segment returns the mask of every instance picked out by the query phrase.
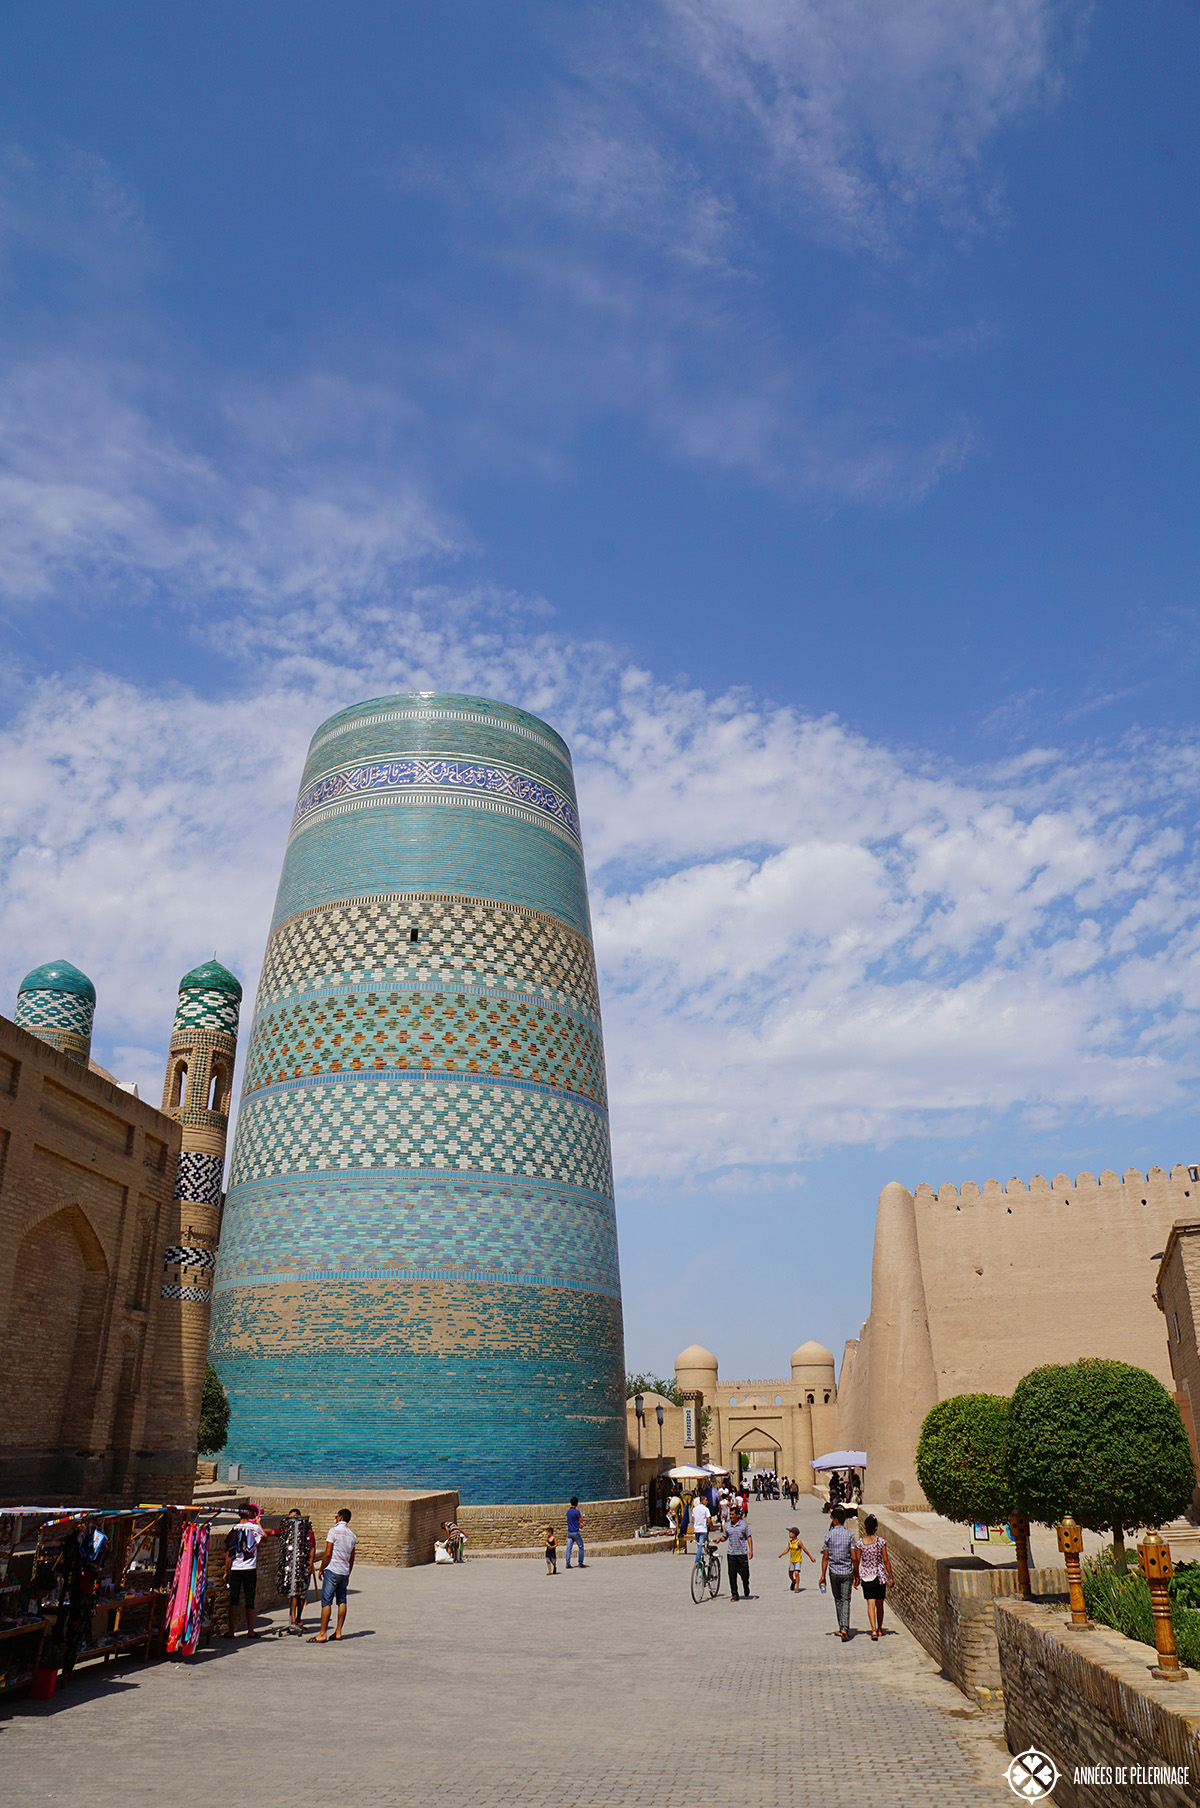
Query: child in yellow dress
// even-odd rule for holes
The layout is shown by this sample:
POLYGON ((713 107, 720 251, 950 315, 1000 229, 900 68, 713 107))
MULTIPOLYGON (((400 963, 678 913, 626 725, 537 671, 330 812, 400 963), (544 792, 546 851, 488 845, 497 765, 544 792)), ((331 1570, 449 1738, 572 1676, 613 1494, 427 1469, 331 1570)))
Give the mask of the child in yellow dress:
POLYGON ((788 1528, 789 1542, 784 1552, 779 1553, 779 1557, 788 1556, 790 1588, 792 1592, 799 1592, 802 1557, 808 1556, 810 1561, 815 1562, 815 1557, 809 1552, 801 1541, 798 1527, 788 1528))

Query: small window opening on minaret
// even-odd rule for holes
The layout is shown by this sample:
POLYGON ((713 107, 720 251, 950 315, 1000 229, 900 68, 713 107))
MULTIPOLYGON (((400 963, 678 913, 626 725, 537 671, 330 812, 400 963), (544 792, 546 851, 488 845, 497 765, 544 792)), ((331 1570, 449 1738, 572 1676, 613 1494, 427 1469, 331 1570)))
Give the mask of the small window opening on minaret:
POLYGON ((408 938, 410 944, 416 944, 419 940, 419 926, 413 925, 409 927, 408 938))
POLYGON ((221 1097, 223 1078, 223 1073, 220 1067, 215 1067, 212 1074, 209 1091, 208 1110, 218 1112, 221 1107, 221 1097))
POLYGON ((181 1107, 183 1103, 187 1073, 187 1062, 179 1062, 176 1067, 173 1086, 171 1103, 175 1107, 181 1107))

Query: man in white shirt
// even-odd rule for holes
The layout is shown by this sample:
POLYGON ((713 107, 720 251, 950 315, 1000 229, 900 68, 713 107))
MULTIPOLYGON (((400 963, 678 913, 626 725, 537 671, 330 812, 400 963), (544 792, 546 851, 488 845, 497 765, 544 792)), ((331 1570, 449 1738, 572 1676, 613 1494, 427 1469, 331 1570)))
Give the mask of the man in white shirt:
POLYGON ((342 1508, 338 1512, 334 1525, 330 1528, 320 1563, 321 1570, 322 1600, 320 1631, 308 1642, 327 1642, 331 1609, 336 1598, 338 1609, 334 1640, 342 1640, 346 1614, 348 1582, 355 1562, 356 1538, 349 1525, 351 1510, 342 1508))
POLYGON ((708 1529, 711 1516, 710 1510, 702 1496, 697 1495, 692 1511, 692 1522, 696 1540, 696 1554, 698 1560, 706 1547, 708 1529))
POLYGON ((260 1637, 254 1628, 258 1554, 258 1547, 265 1536, 279 1536, 278 1532, 269 1532, 256 1521, 252 1507, 247 1504, 239 1507, 239 1525, 226 1535, 224 1577, 229 1589, 229 1636, 235 1636, 235 1610, 239 1602, 244 1606, 247 1638, 260 1637))

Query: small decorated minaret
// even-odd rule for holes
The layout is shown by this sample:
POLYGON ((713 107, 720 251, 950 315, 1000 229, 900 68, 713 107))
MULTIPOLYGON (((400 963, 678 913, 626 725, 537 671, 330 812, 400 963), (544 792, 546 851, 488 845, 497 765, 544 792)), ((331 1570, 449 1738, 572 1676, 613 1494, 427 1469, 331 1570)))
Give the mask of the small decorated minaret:
MULTIPOLYGON (((180 982, 161 1109, 181 1125, 182 1141, 174 1198, 175 1220, 165 1253, 162 1293, 164 1312, 178 1310, 177 1335, 167 1338, 165 1368, 157 1394, 165 1410, 196 1434, 207 1355, 213 1283, 220 1229, 223 1177, 242 987, 234 974, 214 959, 188 972, 180 982)), ((177 1479, 176 1497, 189 1498, 195 1471, 194 1441, 177 1479)))
POLYGON ((69 961, 56 960, 35 969, 26 976, 19 989, 14 1020, 16 1024, 85 1068, 89 1062, 96 994, 92 981, 69 961))
POLYGON ((180 982, 161 1108, 182 1126, 182 1144, 175 1195, 180 1207, 181 1245, 167 1249, 167 1265, 171 1275, 162 1297, 204 1306, 205 1347, 220 1216, 225 1156, 242 987, 236 977, 215 959, 188 972, 180 982))

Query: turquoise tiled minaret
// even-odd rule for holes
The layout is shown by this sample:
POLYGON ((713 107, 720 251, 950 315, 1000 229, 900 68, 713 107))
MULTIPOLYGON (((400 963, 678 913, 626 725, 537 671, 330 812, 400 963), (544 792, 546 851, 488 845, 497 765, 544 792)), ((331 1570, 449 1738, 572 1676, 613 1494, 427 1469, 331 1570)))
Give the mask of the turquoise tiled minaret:
POLYGON ((89 1062, 96 994, 91 980, 69 961, 56 960, 35 969, 27 975, 19 988, 14 1022, 72 1060, 86 1067, 89 1062))
POLYGON ((229 1183, 215 1290, 212 1353, 234 1407, 228 1451, 252 1481, 355 1487, 449 1485, 473 1502, 613 1497, 625 1493, 623 1343, 602 1040, 579 820, 567 744, 542 721, 515 708, 473 697, 424 694, 380 698, 341 712, 316 731, 303 775, 255 1010, 229 1183))

